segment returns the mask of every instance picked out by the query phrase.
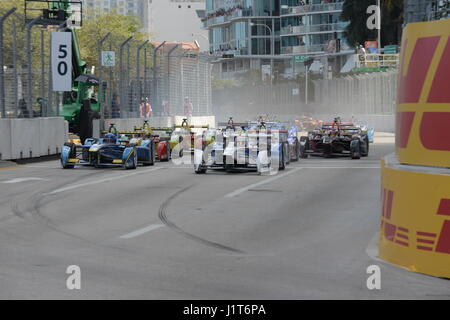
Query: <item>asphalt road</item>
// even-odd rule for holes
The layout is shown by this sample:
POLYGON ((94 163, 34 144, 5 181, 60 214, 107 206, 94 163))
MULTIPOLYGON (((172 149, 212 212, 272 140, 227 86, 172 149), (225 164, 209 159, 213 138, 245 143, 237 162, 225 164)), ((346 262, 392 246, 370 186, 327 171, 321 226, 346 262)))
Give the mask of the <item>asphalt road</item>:
POLYGON ((380 204, 379 157, 393 151, 393 141, 380 139, 372 148, 370 157, 361 160, 312 158, 291 164, 285 172, 274 177, 258 176, 254 173, 229 174, 209 171, 206 175, 194 175, 193 168, 158 162, 155 167, 141 167, 136 170, 80 168, 63 171, 56 160, 0 169, 0 298, 118 299, 339 299, 450 298, 450 281, 410 272, 378 260, 376 256, 376 235, 379 226, 380 204), (366 268, 374 263, 381 267, 381 290, 368 290, 366 286, 366 268), (77 264, 81 269, 81 290, 66 289, 66 267, 77 264))

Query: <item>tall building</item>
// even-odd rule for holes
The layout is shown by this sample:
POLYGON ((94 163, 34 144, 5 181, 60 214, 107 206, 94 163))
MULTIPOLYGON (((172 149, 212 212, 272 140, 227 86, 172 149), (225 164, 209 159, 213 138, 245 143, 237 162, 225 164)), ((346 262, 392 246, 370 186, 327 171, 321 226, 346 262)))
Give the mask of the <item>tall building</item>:
POLYGON ((446 19, 450 17, 450 0, 404 0, 404 22, 405 24, 413 22, 431 21, 432 20, 446 19))
POLYGON ((208 51, 209 46, 207 37, 208 33, 202 29, 198 18, 204 14, 205 6, 205 0, 152 0, 150 6, 150 29, 152 34, 152 38, 156 41, 161 41, 188 42, 195 40, 200 44, 201 51, 208 51))
POLYGON ((142 24, 142 29, 146 32, 150 32, 149 25, 149 7, 152 0, 82 0, 84 7, 88 9, 100 10, 102 12, 108 12, 112 10, 116 10, 118 14, 129 15, 135 15, 139 17, 142 24))
POLYGON ((265 65, 272 72, 280 74, 284 73, 288 65, 293 67, 293 56, 310 56, 343 51, 350 49, 343 37, 343 33, 347 23, 340 21, 340 16, 344 0, 206 0, 206 7, 205 16, 202 20, 203 27, 209 32, 210 46, 210 53, 220 56, 233 57, 223 62, 221 66, 221 73, 245 71, 249 69, 257 69, 265 65))

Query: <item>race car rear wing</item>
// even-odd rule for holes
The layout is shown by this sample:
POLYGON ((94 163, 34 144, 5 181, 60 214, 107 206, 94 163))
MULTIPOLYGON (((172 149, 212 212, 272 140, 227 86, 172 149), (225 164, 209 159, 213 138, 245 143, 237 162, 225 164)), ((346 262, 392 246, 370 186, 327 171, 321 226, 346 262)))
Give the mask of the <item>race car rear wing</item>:
POLYGON ((218 127, 225 127, 229 126, 240 127, 248 127, 248 123, 246 122, 235 122, 231 123, 227 122, 218 122, 218 127))
POLYGON ((209 125, 176 125, 173 127, 178 128, 198 128, 209 129, 209 125))

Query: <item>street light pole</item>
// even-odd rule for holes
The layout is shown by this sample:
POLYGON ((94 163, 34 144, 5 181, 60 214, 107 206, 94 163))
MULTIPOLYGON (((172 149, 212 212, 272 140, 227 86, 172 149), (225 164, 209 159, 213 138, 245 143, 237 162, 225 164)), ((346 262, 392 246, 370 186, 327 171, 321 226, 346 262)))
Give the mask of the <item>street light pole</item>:
MULTIPOLYGON (((100 86, 102 86, 103 78, 102 54, 103 43, 110 37, 111 33, 109 31, 104 37, 99 40, 98 45, 98 67, 99 73, 98 71, 100 82, 100 86)), ((106 103, 100 103, 100 107, 101 109, 99 110, 100 114, 100 118, 101 126, 103 126, 105 114, 104 115, 105 111, 106 103)), ((99 94, 99 101, 101 101, 100 96, 99 94)))
POLYGON ((377 27, 378 31, 378 54, 381 54, 381 7, 380 0, 377 0, 378 12, 378 23, 377 27))

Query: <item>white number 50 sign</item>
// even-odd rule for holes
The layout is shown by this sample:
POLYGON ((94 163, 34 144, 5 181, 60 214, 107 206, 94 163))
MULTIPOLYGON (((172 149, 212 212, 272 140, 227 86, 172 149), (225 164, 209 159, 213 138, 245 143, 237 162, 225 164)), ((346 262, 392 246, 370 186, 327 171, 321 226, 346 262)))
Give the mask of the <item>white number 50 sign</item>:
POLYGON ((52 67, 53 91, 72 91, 72 34, 69 32, 52 32, 52 67))

